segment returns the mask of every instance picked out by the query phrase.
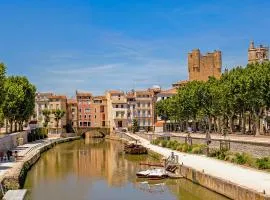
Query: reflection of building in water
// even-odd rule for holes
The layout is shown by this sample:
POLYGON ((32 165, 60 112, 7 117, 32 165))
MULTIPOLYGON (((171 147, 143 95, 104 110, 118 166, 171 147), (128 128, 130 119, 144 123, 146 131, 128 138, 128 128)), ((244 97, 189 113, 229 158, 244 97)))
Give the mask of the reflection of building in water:
POLYGON ((108 142, 100 141, 100 143, 91 143, 92 140, 87 139, 86 142, 90 144, 90 146, 85 146, 88 147, 77 152, 77 156, 74 159, 74 169, 78 176, 85 177, 92 177, 99 178, 103 177, 107 179, 109 185, 114 186, 120 186, 125 184, 130 177, 127 177, 132 173, 126 172, 131 170, 135 173, 135 169, 134 164, 125 159, 121 159, 121 154, 122 148, 119 142, 112 142, 114 141, 108 142))

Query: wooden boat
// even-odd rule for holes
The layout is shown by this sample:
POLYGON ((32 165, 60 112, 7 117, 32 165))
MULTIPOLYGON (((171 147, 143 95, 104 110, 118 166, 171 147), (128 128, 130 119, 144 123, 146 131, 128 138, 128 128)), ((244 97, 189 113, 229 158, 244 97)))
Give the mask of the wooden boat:
POLYGON ((147 154, 148 152, 146 148, 141 145, 136 144, 133 143, 125 145, 124 150, 125 153, 130 154, 147 154))

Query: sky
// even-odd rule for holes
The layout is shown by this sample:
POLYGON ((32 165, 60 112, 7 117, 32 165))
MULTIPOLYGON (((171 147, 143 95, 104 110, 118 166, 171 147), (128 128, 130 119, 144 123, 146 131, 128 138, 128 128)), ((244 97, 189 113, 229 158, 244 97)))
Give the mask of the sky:
POLYGON ((75 90, 89 91, 96 95, 101 95, 107 90, 126 90, 147 88, 158 85, 165 89, 170 87, 173 82, 187 79, 187 54, 193 49, 199 48, 202 54, 216 50, 222 50, 223 69, 247 64, 247 51, 250 41, 254 40, 256 45, 263 44, 270 45, 270 19, 269 14, 270 0, 218 0, 130 0, 45 0, 0 0, 0 62, 4 62, 7 66, 9 75, 25 75, 37 88, 41 92, 49 91, 70 96, 75 96, 75 90))

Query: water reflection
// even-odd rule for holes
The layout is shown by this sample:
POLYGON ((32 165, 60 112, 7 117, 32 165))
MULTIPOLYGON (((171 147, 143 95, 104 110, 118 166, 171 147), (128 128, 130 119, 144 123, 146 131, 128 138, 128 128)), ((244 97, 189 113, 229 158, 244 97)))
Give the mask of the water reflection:
POLYGON ((138 200, 157 199, 175 199, 196 200, 207 199, 211 200, 224 199, 223 197, 190 182, 186 180, 172 180, 148 182, 147 180, 137 180, 135 174, 138 170, 143 169, 138 163, 142 161, 156 161, 151 157, 146 155, 140 156, 129 156, 122 153, 123 148, 120 142, 116 141, 92 140, 81 140, 59 145, 43 154, 41 158, 38 162, 29 172, 25 184, 25 188, 30 189, 30 193, 29 198, 41 200, 50 199, 63 199, 67 200, 72 199, 105 199, 134 199, 138 200))

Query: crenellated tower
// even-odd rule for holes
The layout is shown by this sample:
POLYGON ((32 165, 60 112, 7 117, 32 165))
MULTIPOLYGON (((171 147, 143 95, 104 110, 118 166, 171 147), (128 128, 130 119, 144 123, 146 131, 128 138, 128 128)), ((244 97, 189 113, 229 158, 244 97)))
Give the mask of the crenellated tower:
POLYGON ((196 80, 207 81, 209 77, 209 76, 213 76, 217 78, 220 78, 221 74, 222 62, 222 56, 221 51, 217 51, 215 50, 214 52, 208 53, 205 55, 201 55, 200 50, 196 49, 189 53, 188 54, 188 62, 189 80, 191 81, 196 80))

